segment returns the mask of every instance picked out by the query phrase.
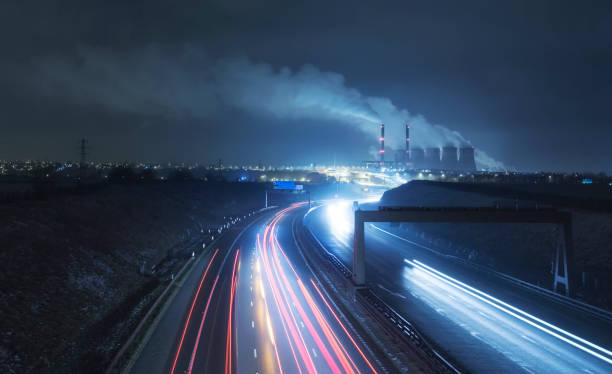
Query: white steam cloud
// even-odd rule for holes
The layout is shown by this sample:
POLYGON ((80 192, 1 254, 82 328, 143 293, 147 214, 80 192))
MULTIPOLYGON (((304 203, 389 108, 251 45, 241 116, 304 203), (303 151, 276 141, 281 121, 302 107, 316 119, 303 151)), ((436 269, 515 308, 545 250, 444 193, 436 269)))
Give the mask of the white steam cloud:
MULTIPOLYGON (((253 62, 245 58, 212 60, 196 49, 186 48, 172 52, 155 47, 121 53, 99 48, 81 48, 74 59, 56 57, 44 59, 38 67, 38 74, 32 78, 38 86, 42 83, 48 94, 67 96, 82 102, 105 105, 111 109, 134 114, 211 118, 220 107, 234 107, 246 111, 286 119, 309 119, 341 122, 353 126, 377 139, 379 135, 379 124, 384 123, 387 131, 386 142, 391 148, 402 149, 404 125, 410 123, 412 145, 419 147, 437 147, 449 144, 459 147, 472 144, 459 133, 439 125, 431 125, 422 115, 413 115, 404 109, 398 108, 387 98, 366 96, 357 90, 347 86, 342 74, 322 71, 311 65, 306 65, 295 71, 285 68, 276 69, 269 64, 253 62)), ((504 165, 476 148, 476 161, 480 167, 491 169, 505 169, 504 165)))

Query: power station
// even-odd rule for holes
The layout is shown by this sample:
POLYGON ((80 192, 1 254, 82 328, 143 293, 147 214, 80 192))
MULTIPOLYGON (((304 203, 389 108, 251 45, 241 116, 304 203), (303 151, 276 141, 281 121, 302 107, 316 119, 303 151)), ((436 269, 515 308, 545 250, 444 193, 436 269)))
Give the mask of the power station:
POLYGON ((476 171, 476 168, 474 148, 470 146, 464 146, 458 149, 455 145, 449 144, 442 147, 415 148, 411 148, 410 127, 409 123, 405 125, 405 149, 402 157, 401 152, 397 153, 395 161, 385 160, 385 125, 380 123, 379 154, 378 160, 372 161, 364 161, 366 167, 375 167, 377 168, 390 167, 408 170, 419 170, 454 171, 467 172, 476 171))

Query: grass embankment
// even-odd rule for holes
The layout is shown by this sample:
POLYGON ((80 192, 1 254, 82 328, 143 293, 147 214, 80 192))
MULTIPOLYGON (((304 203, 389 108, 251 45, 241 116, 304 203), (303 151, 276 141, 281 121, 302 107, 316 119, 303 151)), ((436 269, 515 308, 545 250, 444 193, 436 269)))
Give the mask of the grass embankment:
POLYGON ((0 321, 0 372, 103 372, 115 353, 164 288, 171 273, 177 271, 194 248, 209 236, 208 230, 222 224, 225 216, 243 214, 262 205, 265 185, 244 183, 173 182, 115 185, 84 193, 67 194, 44 200, 17 201, 0 206, 0 310, 3 317, 0 321))

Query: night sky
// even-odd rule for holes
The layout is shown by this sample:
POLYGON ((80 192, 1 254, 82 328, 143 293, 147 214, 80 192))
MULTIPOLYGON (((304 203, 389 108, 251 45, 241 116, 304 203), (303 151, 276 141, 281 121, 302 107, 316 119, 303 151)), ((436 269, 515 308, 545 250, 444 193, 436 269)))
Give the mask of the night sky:
POLYGON ((533 170, 612 172, 612 125, 612 2, 513 1, 445 2, 316 2, 292 5, 288 2, 192 1, 148 1, 3 1, 0 7, 0 127, 0 159, 77 159, 78 140, 85 136, 90 142, 92 159, 104 160, 212 162, 220 157, 228 163, 310 164, 354 163, 371 158, 377 142, 377 123, 386 122, 390 146, 402 146, 402 123, 409 120, 416 130, 412 141, 420 146, 473 144, 481 155, 481 165, 533 170))

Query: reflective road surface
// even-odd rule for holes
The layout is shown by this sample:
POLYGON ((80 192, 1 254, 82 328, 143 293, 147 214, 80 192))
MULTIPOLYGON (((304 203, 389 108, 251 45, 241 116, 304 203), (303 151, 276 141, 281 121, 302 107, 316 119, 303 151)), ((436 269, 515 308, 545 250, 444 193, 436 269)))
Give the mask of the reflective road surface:
POLYGON ((296 213, 302 215, 307 211, 303 204, 296 205, 253 221, 251 225, 235 228, 233 233, 226 234, 224 241, 198 264, 166 311, 131 369, 134 373, 378 373, 376 362, 332 305, 328 296, 311 273, 293 239, 291 222, 296 213))
MULTIPOLYGON (((429 249, 402 236, 402 231, 387 224, 366 224, 366 276, 368 285, 382 298, 415 325, 442 351, 466 371, 480 373, 500 372, 557 373, 612 373, 612 326, 610 321, 594 316, 492 276, 485 276, 461 267, 434 253, 429 249)), ((351 268, 352 264, 353 217, 351 201, 337 201, 312 210, 304 221, 323 246, 351 268)))

